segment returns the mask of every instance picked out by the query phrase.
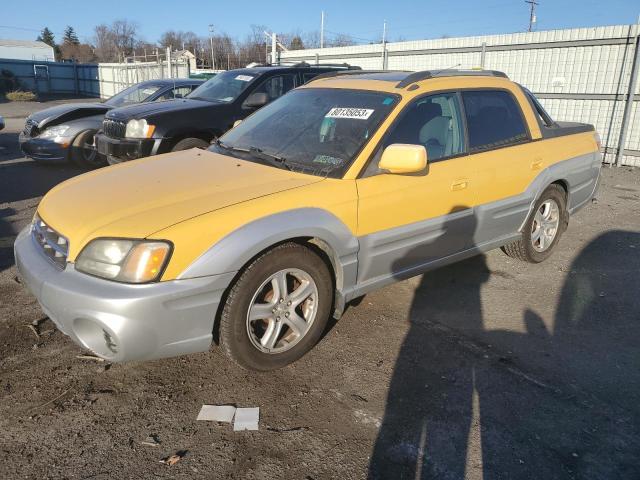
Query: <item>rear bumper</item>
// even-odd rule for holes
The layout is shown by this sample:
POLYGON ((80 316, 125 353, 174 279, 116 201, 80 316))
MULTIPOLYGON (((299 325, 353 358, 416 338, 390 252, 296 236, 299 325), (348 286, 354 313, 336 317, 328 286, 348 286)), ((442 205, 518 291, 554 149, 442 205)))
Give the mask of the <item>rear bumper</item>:
POLYGON ((161 139, 142 139, 112 138, 107 136, 102 133, 98 133, 95 137, 95 141, 98 152, 107 157, 110 164, 123 162, 153 155, 157 152, 161 139))
POLYGON ((20 148, 24 155, 35 160, 39 161, 62 162, 67 160, 68 156, 68 149, 57 143, 51 140, 38 138, 28 137, 21 133, 20 132, 19 139, 20 148))
POLYGON ((80 345, 91 350, 101 357, 116 362, 162 358, 208 350, 211 344, 215 316, 223 293, 234 277, 234 273, 191 279, 169 281, 143 285, 121 284, 89 276, 76 271, 73 264, 68 264, 63 271, 49 261, 40 250, 27 228, 18 235, 14 247, 17 268, 24 284, 38 300, 44 312, 57 326, 60 330, 80 345))

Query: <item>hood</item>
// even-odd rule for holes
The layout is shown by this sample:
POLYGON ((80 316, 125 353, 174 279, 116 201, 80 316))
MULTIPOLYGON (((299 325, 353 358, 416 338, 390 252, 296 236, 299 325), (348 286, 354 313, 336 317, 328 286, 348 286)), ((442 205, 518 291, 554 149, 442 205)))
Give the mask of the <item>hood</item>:
POLYGON ((111 107, 103 103, 74 103, 61 105, 45 109, 32 114, 28 117, 38 123, 38 128, 41 130, 46 127, 77 119, 100 114, 104 115, 111 107))
POLYGON ((162 101, 137 104, 121 107, 112 110, 108 113, 107 118, 123 121, 127 121, 133 119, 148 119, 156 115, 168 112, 174 113, 179 111, 203 109, 210 109, 211 107, 227 105, 200 100, 186 99, 174 99, 162 101))
POLYGON ((69 259, 73 261, 79 252, 89 240, 99 237, 145 238, 160 230, 190 218, 260 197, 322 181, 323 178, 284 170, 210 152, 193 149, 151 157, 101 169, 67 180, 49 191, 39 205, 38 212, 45 222, 70 241, 69 259))

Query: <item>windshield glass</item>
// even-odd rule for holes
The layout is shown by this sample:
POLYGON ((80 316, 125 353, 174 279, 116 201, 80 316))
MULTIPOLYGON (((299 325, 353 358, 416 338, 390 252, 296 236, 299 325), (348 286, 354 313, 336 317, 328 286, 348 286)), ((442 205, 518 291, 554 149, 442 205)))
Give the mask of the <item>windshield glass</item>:
POLYGON ((188 98, 227 103, 231 102, 237 98, 258 75, 246 71, 236 70, 218 74, 200 86, 191 93, 188 98))
POLYGON ((344 174, 358 153, 396 103, 397 96, 385 93, 337 89, 307 88, 293 91, 259 110, 223 136, 218 144, 211 146, 212 150, 250 160, 279 165, 292 170, 298 170, 316 175, 338 178, 344 174), (265 158, 271 158, 271 162, 265 162, 265 158))
POLYGON ((134 104, 146 101, 150 97, 160 90, 161 86, 155 85, 135 85, 124 90, 113 96, 103 103, 116 107, 134 104))

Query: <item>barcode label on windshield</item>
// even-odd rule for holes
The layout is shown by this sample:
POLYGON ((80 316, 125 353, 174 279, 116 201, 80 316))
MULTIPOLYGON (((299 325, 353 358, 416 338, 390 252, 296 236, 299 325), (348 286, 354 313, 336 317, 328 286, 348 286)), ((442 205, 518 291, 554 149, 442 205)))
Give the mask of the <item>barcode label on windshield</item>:
POLYGON ((234 78, 237 80, 248 82, 252 80, 253 80, 254 77, 253 76, 243 75, 238 75, 234 78))
POLYGON ((345 107, 333 107, 324 117, 331 118, 358 119, 367 120, 375 110, 371 109, 355 108, 345 107))

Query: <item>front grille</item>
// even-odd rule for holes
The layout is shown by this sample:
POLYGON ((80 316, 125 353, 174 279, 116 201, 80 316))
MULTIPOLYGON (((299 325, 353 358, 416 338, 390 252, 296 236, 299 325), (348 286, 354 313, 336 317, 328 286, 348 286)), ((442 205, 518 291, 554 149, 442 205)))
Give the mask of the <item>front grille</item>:
POLYGON ((54 264, 62 268, 66 266, 69 245, 68 240, 46 224, 37 214, 33 222, 32 233, 33 237, 42 250, 46 257, 50 259, 54 264))
POLYGON ((31 119, 27 119, 25 123, 25 126, 23 132, 25 136, 30 137, 34 137, 38 135, 39 133, 38 126, 38 122, 35 121, 31 119))
POLYGON ((103 133, 109 137, 114 138, 124 138, 126 129, 126 123, 121 121, 109 119, 105 118, 102 125, 102 129, 103 133))

